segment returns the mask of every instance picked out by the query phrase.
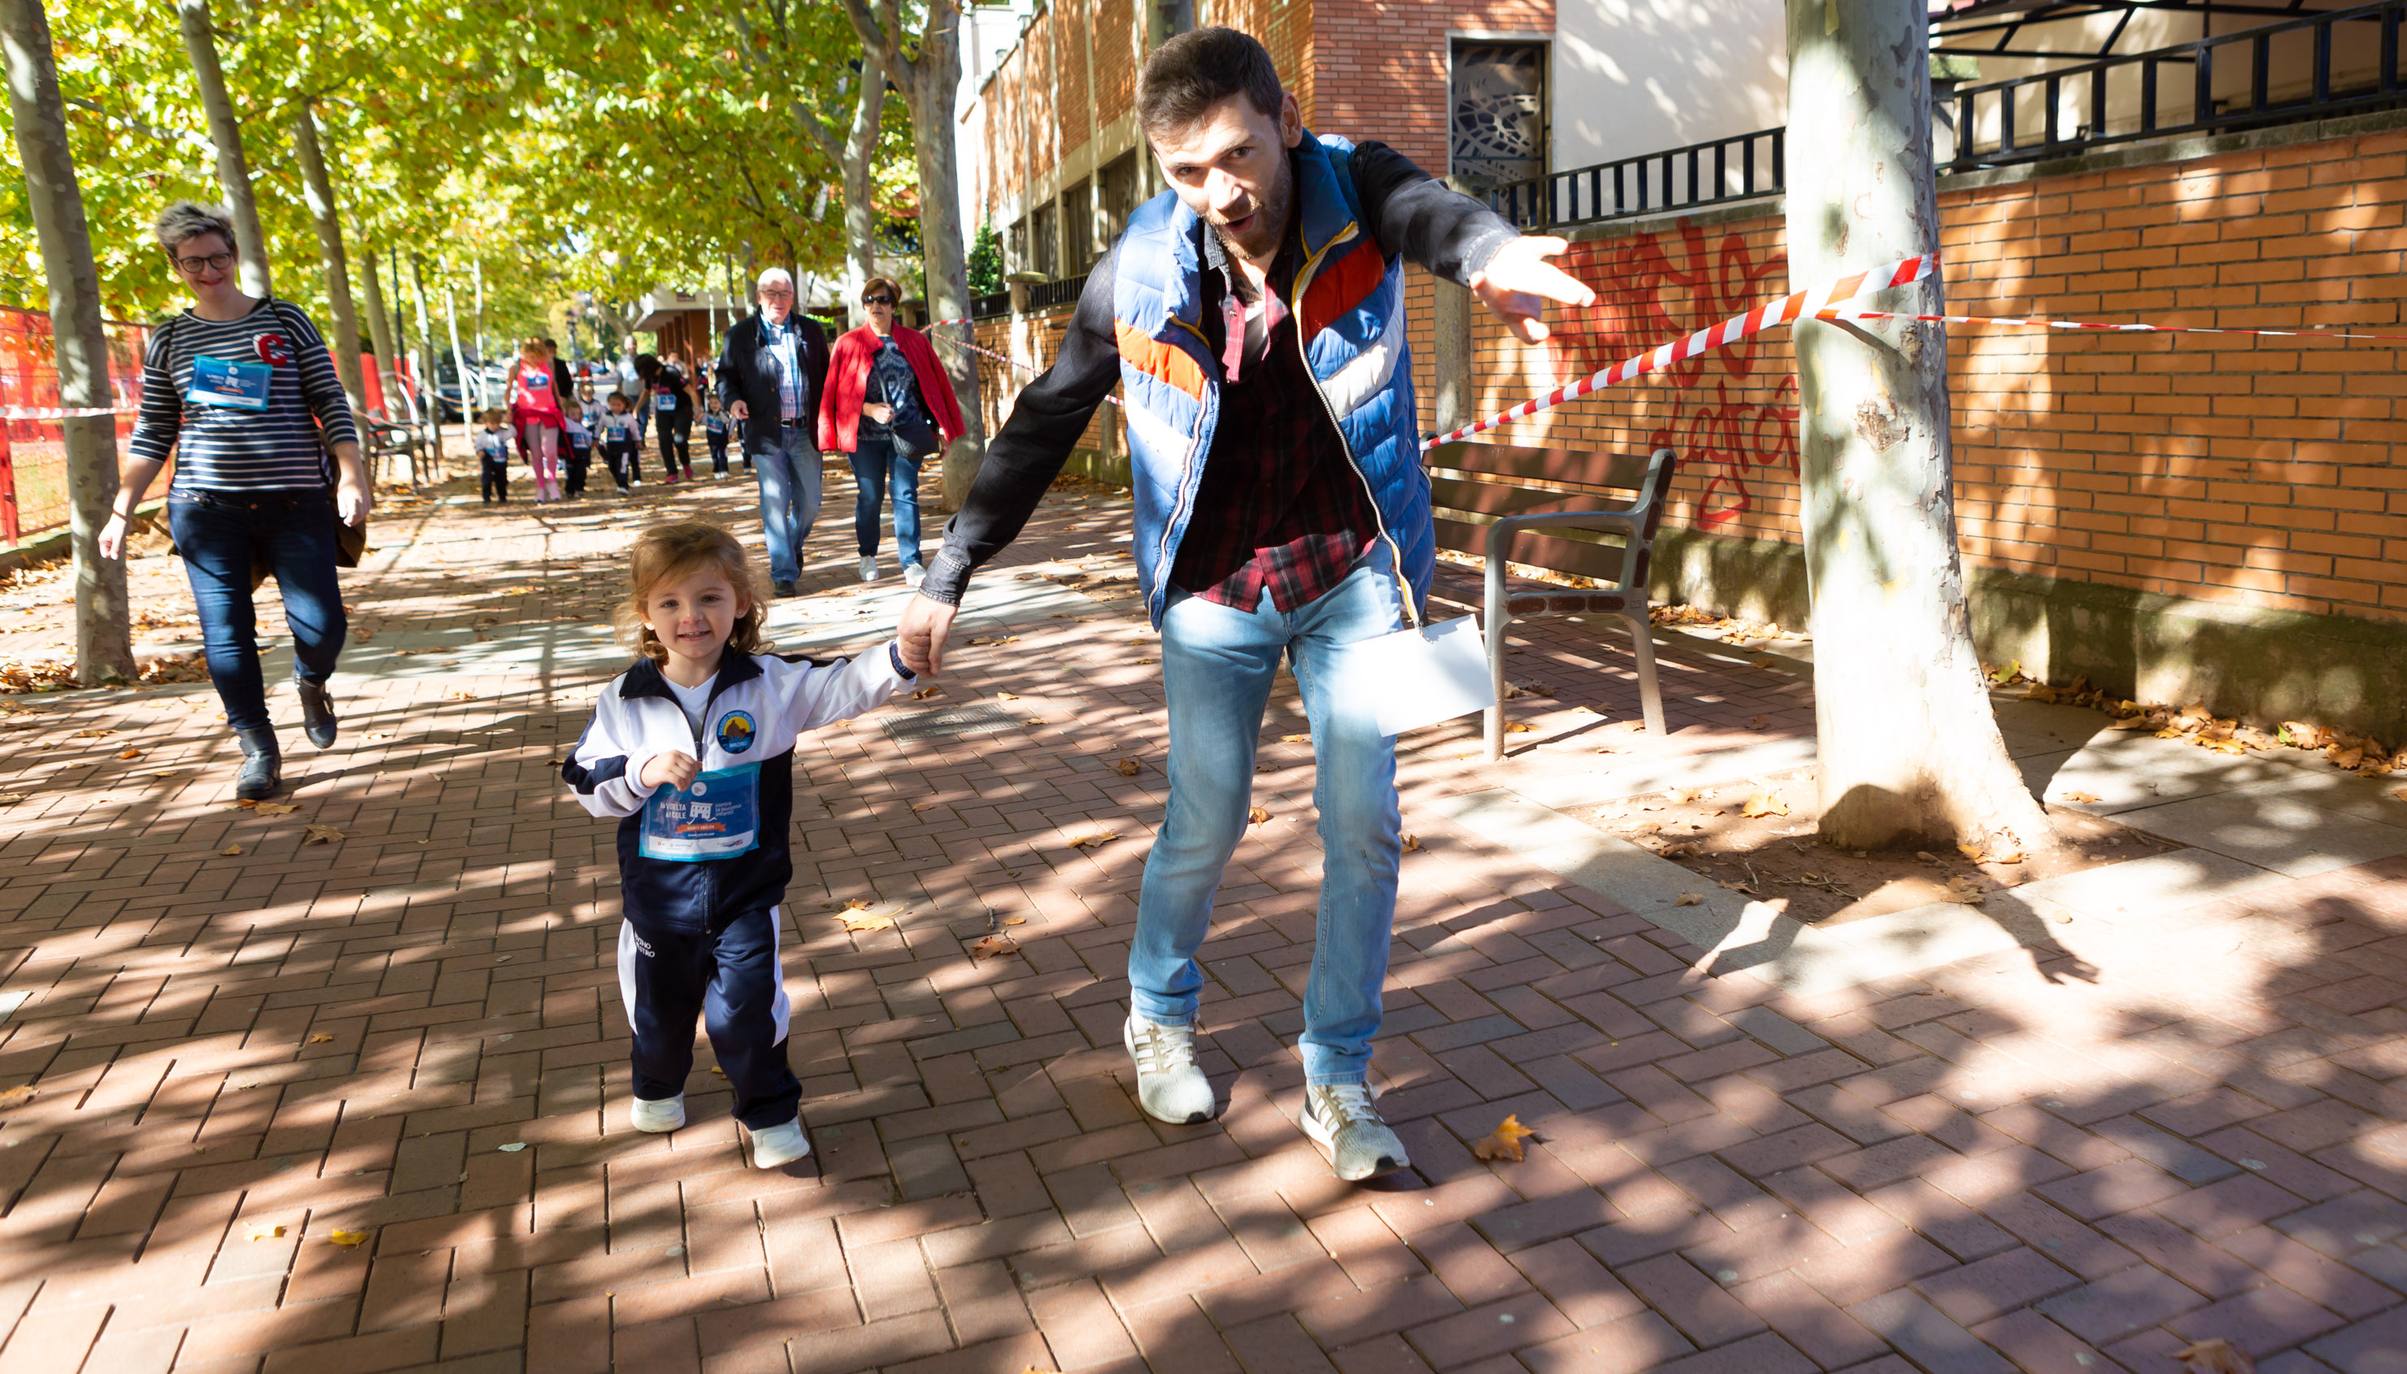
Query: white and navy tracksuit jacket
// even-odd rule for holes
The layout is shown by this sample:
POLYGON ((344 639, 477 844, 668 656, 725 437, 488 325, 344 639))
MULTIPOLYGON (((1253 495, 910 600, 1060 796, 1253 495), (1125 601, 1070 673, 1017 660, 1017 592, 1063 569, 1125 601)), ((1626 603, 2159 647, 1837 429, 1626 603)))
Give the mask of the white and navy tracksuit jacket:
POLYGON ((793 873, 788 841, 795 779, 792 754, 800 734, 884 703, 909 680, 891 643, 884 651, 828 663, 732 653, 724 655, 699 724, 689 719, 655 662, 643 659, 605 688, 588 727, 561 771, 581 805, 596 816, 621 818, 617 838, 624 916, 618 953, 621 989, 632 1028, 635 1096, 652 1101, 681 1093, 692 1061, 694 1020, 701 1014, 736 1097, 736 1117, 751 1129, 793 1121, 801 1092, 785 1057, 787 1002, 776 953, 780 908, 793 873), (686 790, 645 787, 638 781, 652 758, 671 751, 693 754, 702 771, 686 790))

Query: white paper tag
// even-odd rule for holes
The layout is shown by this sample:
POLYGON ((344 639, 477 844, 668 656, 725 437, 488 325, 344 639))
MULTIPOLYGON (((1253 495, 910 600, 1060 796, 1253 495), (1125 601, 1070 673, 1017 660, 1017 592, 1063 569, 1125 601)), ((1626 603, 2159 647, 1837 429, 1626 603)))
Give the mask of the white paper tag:
POLYGON ((1409 628, 1346 646, 1337 675, 1341 700, 1369 711, 1382 735, 1394 736, 1489 707, 1496 702, 1483 637, 1475 616, 1465 616, 1416 629, 1409 628))

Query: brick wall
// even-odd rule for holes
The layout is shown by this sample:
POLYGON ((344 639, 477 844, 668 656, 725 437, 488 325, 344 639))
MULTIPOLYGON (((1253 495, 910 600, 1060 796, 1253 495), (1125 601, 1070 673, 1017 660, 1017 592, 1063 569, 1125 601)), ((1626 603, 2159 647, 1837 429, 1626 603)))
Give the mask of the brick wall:
POLYGON ((1426 3, 1421 0, 1313 0, 1312 99, 1306 117, 1316 132, 1385 140, 1435 174, 1444 174, 1448 165, 1449 32, 1552 34, 1556 25, 1554 0, 1480 0, 1476 3, 1426 3))
POLYGON ((1053 39, 1058 76, 1052 105, 1061 157, 1066 160, 1089 143, 1092 98, 1088 57, 1092 8, 1088 0, 1054 0, 1043 22, 1053 39))
MULTIPOLYGON (((1949 337, 1958 509, 1964 551, 1973 564, 2249 608, 2407 618, 2407 382, 2394 347, 2306 339, 2100 335, 1959 327, 1949 337)), ((2407 132, 2390 131, 2164 163, 1944 189, 1941 200, 1949 309, 1965 313, 2133 320, 2226 327, 2400 327, 2407 290, 2407 132)), ((1684 454, 1674 523, 1791 542, 1798 539, 1793 348, 1776 333, 1510 429, 1508 438, 1631 449, 1669 441, 1684 454)), ((1475 370, 1483 414, 1789 289, 1777 208, 1719 221, 1655 221, 1574 245, 1575 272, 1612 290, 1545 348, 1522 348, 1481 315, 1475 323, 1475 370)))

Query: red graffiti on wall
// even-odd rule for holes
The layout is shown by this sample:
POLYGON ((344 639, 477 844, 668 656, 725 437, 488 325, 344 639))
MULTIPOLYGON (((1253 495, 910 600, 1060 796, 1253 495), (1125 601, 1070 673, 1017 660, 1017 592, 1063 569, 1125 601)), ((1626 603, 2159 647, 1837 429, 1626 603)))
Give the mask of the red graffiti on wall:
MULTIPOLYGON (((1600 292, 1596 305, 1573 315, 1552 337, 1556 375, 1565 379, 1590 375, 1648 348, 1743 312, 1779 291, 1788 262, 1777 250, 1759 258, 1742 235, 1730 231, 1714 242, 1703 228, 1682 219, 1668 236, 1648 231, 1618 242, 1585 266, 1585 274, 1600 292)), ((1792 373, 1776 385, 1770 401, 1751 401, 1746 396, 1768 339, 1760 334, 1724 349, 1703 353, 1663 371, 1676 391, 1669 420, 1650 434, 1650 445, 1675 447, 1683 463, 1709 471, 1698 523, 1709 528, 1726 523, 1749 509, 1748 468, 1775 466, 1798 472, 1796 378, 1792 373), (1722 369, 1709 404, 1695 393, 1712 368, 1722 369), (1735 402, 1729 392, 1734 381, 1743 393, 1735 402)))

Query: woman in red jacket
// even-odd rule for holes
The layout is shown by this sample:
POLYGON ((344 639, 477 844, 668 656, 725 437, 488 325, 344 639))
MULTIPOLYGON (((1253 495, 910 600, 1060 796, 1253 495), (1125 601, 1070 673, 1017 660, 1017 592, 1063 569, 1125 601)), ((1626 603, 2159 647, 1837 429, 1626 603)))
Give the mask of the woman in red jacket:
POLYGON ((877 578, 880 509, 891 477, 898 556, 905 582, 915 588, 922 578, 917 487, 922 460, 965 432, 950 381, 925 335, 894 323, 900 288, 890 279, 873 276, 862 289, 869 322, 844 334, 834 345, 824 400, 818 417, 818 444, 822 451, 847 453, 857 481, 855 521, 860 577, 866 582, 877 578))

